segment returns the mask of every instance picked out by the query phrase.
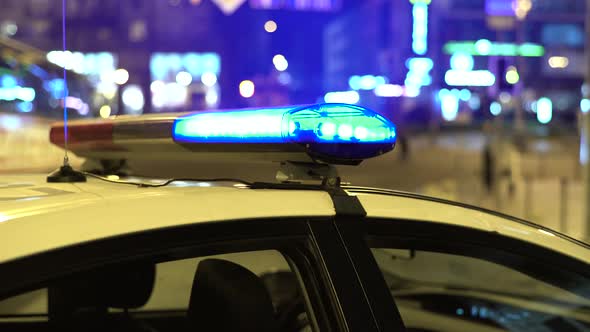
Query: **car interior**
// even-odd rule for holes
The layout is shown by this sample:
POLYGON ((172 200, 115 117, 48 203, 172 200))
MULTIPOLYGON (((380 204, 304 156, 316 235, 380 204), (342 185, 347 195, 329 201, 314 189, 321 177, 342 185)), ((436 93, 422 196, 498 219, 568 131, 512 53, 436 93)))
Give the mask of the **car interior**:
POLYGON ((140 310, 149 300, 154 289, 156 278, 156 267, 154 263, 131 264, 92 271, 53 283, 47 290, 47 319, 9 319, 0 317, 0 331, 135 331, 156 332, 179 331, 286 331, 290 332, 310 330, 296 277, 291 271, 273 271, 259 276, 242 266, 228 260, 209 258, 199 261, 195 271, 187 310, 140 310))

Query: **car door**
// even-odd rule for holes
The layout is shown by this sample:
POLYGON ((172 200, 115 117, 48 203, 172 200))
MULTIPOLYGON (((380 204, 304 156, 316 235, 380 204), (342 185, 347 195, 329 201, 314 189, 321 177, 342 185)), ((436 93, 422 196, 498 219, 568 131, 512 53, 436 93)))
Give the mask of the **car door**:
POLYGON ((118 330, 185 331, 213 328, 217 330, 230 330, 232 321, 242 322, 238 330, 272 330, 268 326, 276 327, 275 331, 378 331, 377 325, 363 288, 339 237, 333 230, 333 218, 272 218, 204 223, 142 232, 73 246, 30 256, 0 265, 0 328, 4 331, 93 330, 118 330), (262 283, 272 306, 258 300, 267 297, 260 292, 262 283), (266 312, 252 310, 266 307, 266 312), (265 319, 271 322, 264 326, 265 319))
POLYGON ((407 331, 590 331, 590 268, 586 262, 555 250, 550 249, 548 244, 535 244, 524 240, 474 228, 423 220, 407 220, 396 218, 368 218, 363 236, 387 284, 386 292, 392 295, 395 301, 395 307, 390 308, 392 314, 400 313, 407 331))

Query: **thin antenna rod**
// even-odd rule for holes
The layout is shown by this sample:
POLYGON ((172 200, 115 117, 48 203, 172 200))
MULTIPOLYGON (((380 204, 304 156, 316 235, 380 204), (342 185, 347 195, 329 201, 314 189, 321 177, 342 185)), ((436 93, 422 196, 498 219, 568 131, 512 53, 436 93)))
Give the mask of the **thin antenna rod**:
MULTIPOLYGON (((63 72, 64 85, 63 106, 64 132, 64 146, 65 150, 64 161, 63 160, 64 165, 69 165, 68 148, 68 120, 66 100, 67 100, 68 93, 67 74, 66 66, 64 63, 63 72)), ((64 55, 67 50, 66 45, 66 0, 62 0, 62 40, 64 55)))
MULTIPOLYGON (((65 90, 64 91, 63 105, 64 131, 64 140, 65 154, 62 166, 47 176, 47 182, 52 183, 63 183, 86 182, 86 176, 81 172, 75 170, 69 165, 68 150, 68 130, 67 119, 68 121, 67 113, 66 100, 68 95, 67 76, 66 66, 64 63, 63 74, 65 90)), ((66 0, 62 0, 62 38, 64 55, 67 50, 66 47, 66 0)))

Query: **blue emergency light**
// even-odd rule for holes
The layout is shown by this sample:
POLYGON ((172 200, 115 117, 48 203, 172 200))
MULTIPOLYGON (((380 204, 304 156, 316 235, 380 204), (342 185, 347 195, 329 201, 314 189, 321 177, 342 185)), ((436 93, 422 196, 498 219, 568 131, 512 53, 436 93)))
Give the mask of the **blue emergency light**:
POLYGON ((173 138, 175 142, 190 144, 236 144, 297 144, 303 147, 308 154, 323 160, 334 160, 338 161, 367 159, 392 150, 396 141, 396 130, 394 124, 375 112, 360 106, 344 104, 320 104, 313 105, 272 108, 237 110, 193 113, 175 120, 173 126, 173 138))

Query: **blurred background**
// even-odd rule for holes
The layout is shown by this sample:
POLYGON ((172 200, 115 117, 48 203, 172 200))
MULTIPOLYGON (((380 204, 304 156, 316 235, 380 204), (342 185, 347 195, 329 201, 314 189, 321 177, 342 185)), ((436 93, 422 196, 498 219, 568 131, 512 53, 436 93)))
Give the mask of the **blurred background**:
POLYGON ((583 83, 589 75, 589 57, 585 50, 590 9, 584 0, 105 0, 67 0, 67 49, 62 47, 62 3, 58 0, 0 0, 0 172, 49 171, 61 163, 62 152, 48 144, 49 123, 60 119, 65 105, 70 118, 107 118, 120 115, 329 102, 342 102, 367 106, 396 122, 402 136, 394 153, 365 163, 365 167, 340 170, 345 179, 356 184, 414 191, 473 204, 532 220, 584 240, 589 237, 590 170, 587 166, 590 99, 590 86, 583 83), (62 99, 66 88, 62 71, 68 69, 68 98, 62 99))

